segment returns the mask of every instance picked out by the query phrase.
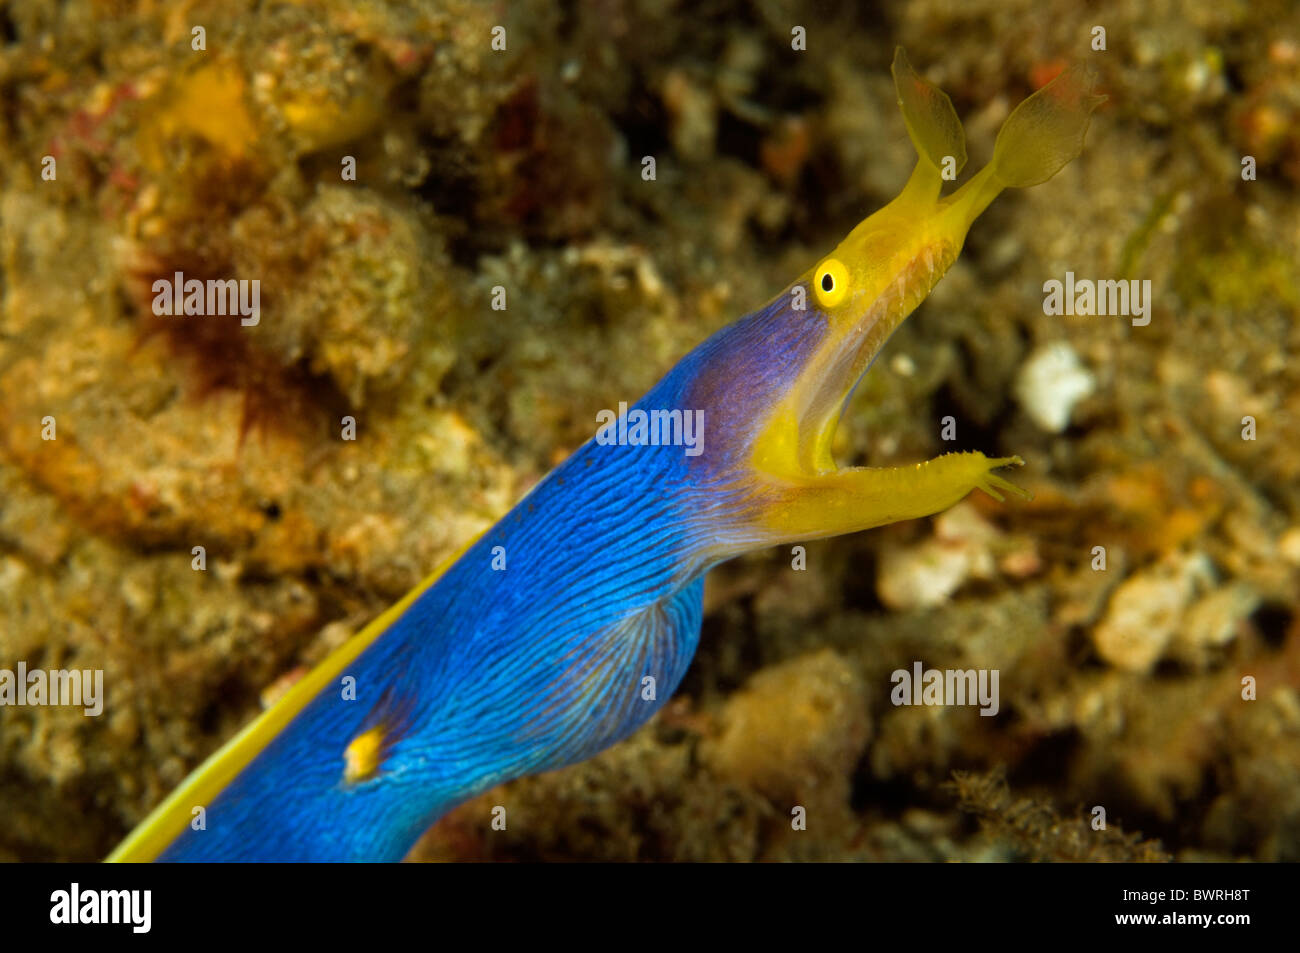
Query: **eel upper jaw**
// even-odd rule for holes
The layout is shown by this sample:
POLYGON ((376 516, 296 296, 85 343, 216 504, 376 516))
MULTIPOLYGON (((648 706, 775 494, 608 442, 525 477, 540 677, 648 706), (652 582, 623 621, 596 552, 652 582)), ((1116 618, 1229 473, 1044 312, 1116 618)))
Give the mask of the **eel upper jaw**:
POLYGON ((876 326, 877 319, 870 314, 870 290, 855 293, 864 300, 862 317, 832 327, 825 341, 809 358, 792 383, 785 398, 769 419, 763 440, 786 447, 787 459, 782 466, 768 466, 771 470, 790 469, 802 475, 825 473, 836 469, 829 449, 841 416, 859 383, 889 336, 876 326))
POLYGON ((861 284, 848 305, 840 310, 825 341, 800 372, 790 391, 795 399, 799 470, 821 473, 836 469, 829 450, 838 424, 855 391, 894 332, 925 297, 955 258, 961 243, 913 231, 904 247, 884 251, 889 229, 850 236, 859 240, 848 249, 849 239, 836 251, 860 257, 859 261, 881 261, 880 267, 863 270, 861 284))

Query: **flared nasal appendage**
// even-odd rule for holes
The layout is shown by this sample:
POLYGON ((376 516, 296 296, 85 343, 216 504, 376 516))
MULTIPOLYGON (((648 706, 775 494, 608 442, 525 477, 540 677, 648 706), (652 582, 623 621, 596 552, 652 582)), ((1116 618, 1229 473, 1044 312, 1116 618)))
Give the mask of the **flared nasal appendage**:
POLYGON ((918 163, 902 195, 909 199, 932 201, 938 197, 946 173, 950 181, 963 168, 967 160, 964 131, 949 97, 935 85, 925 80, 914 70, 903 49, 897 47, 891 68, 899 106, 910 138, 919 156, 918 163))
POLYGON ((1002 189, 1030 187, 1047 181, 1081 153, 1092 113, 1107 97, 1094 94, 1097 73, 1090 67, 1077 65, 1068 69, 1017 106, 1004 123, 997 137, 992 160, 980 173, 945 201, 968 227, 1002 189))
POLYGON ((1091 67, 1075 65, 1021 103, 1003 124, 996 141, 992 164, 996 178, 1006 187, 1028 187, 1045 182, 1081 153, 1092 112, 1107 99, 1104 95, 1093 95, 1097 74, 1091 67))

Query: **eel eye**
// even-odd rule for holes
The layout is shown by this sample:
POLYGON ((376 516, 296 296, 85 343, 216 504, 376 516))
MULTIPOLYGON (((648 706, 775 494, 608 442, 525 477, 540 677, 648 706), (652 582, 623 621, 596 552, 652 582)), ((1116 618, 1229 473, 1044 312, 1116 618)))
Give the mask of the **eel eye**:
POLYGON ((848 272, 840 261, 832 258, 825 261, 816 269, 814 281, 814 290, 820 306, 828 308, 835 306, 844 298, 848 290, 848 272))

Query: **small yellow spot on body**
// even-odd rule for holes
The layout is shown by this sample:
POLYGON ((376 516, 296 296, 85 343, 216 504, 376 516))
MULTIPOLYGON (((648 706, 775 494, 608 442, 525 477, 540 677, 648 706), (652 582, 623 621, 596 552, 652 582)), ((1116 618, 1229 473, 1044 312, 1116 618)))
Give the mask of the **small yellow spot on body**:
POLYGON ((352 740, 345 751, 344 756, 345 765, 344 780, 351 784, 370 778, 378 769, 381 758, 381 749, 385 734, 384 726, 380 724, 369 729, 352 740))

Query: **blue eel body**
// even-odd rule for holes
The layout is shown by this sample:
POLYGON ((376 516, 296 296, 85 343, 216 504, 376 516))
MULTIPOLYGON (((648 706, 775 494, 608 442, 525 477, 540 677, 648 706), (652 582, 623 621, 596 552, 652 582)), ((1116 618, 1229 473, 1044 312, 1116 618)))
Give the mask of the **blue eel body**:
MULTIPOLYGON (((452 806, 505 780, 581 761, 634 732, 673 694, 693 657, 699 638, 704 575, 711 566, 748 545, 724 539, 730 509, 743 510, 745 493, 729 467, 744 450, 744 436, 720 430, 705 436, 703 454, 691 457, 679 446, 600 445, 593 438, 552 472, 457 561, 345 670, 356 679, 356 699, 345 699, 338 685, 325 688, 207 807, 204 829, 186 828, 158 858, 165 861, 332 860, 399 860, 430 825, 452 806), (339 777, 345 746, 375 725, 385 725, 381 767, 372 778, 350 784, 339 777), (505 570, 492 569, 495 547, 504 547, 505 570), (643 678, 655 678, 654 700, 646 700, 643 678)), ((635 408, 702 408, 706 425, 736 419, 727 408, 771 401, 823 333, 827 318, 817 310, 793 311, 785 294, 768 307, 720 331, 680 362, 635 408), (725 383, 710 371, 726 367, 725 383)))
POLYGON ((587 441, 454 562, 344 645, 205 763, 120 845, 109 860, 397 860, 448 809, 506 780, 582 761, 636 731, 675 692, 695 652, 700 632, 704 578, 710 567, 744 552, 781 543, 836 535, 939 512, 977 488, 1000 500, 1000 491, 1023 492, 992 471, 1023 461, 966 452, 893 468, 836 467, 830 445, 844 406, 888 338, 955 261, 973 221, 1003 189, 1043 183, 1080 152, 1091 112, 1100 104, 1089 70, 1073 68, 1022 102, 1001 127, 990 163, 950 195, 942 195, 944 183, 965 161, 964 135, 948 97, 914 72, 900 49, 893 66, 898 101, 919 161, 899 196, 859 224, 834 250, 761 309, 720 330, 688 354, 626 414, 703 414, 697 444, 587 441))

